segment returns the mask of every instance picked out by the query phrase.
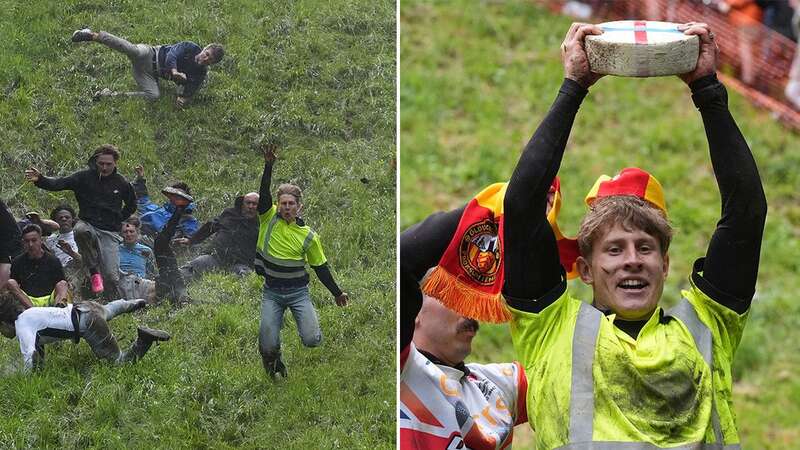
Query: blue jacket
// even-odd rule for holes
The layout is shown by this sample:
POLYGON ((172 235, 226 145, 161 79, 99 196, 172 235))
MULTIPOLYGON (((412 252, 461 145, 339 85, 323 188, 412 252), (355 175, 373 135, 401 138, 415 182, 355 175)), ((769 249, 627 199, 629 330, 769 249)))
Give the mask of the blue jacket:
MULTIPOLYGON (((137 198, 137 210, 144 228, 147 232, 151 231, 157 233, 161 231, 172 216, 175 210, 174 204, 167 202, 160 206, 152 202, 149 197, 145 178, 137 177, 132 184, 137 198)), ((184 215, 180 220, 176 232, 175 237, 191 237, 199 229, 199 224, 196 218, 192 214, 195 208, 195 203, 190 203, 184 211, 184 215)))
MULTIPOLYGON (((160 206, 152 202, 147 195, 141 195, 137 201, 141 224, 146 224, 156 232, 160 232, 172 216, 175 210, 175 206, 171 203, 167 202, 160 206)), ((195 203, 190 203, 185 210, 184 216, 180 220, 176 232, 176 237, 190 237, 198 230, 199 226, 197 219, 192 214, 195 207, 195 203)))
POLYGON ((206 76, 208 68, 195 62, 194 57, 203 50, 195 43, 187 41, 183 41, 172 45, 162 45, 159 50, 158 55, 158 59, 159 67, 162 69, 159 75, 163 78, 172 79, 171 70, 174 68, 186 75, 187 79, 185 82, 180 80, 172 80, 179 84, 184 85, 183 97, 191 97, 201 86, 206 76))

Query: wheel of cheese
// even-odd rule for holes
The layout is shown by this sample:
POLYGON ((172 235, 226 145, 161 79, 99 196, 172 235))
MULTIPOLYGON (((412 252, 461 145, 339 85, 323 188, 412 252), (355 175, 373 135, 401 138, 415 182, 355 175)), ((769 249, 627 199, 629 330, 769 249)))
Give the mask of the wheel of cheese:
POLYGON ((638 77, 648 77, 672 75, 690 72, 696 67, 699 50, 699 38, 695 35, 686 35, 677 29, 678 24, 668 22, 627 20, 602 23, 598 25, 603 30, 603 34, 586 36, 585 43, 590 68, 594 73, 638 77))

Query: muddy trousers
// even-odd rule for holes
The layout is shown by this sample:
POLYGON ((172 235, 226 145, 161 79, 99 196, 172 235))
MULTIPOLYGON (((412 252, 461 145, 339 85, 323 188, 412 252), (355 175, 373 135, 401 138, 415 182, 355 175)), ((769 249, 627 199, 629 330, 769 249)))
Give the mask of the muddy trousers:
POLYGON ((168 299, 174 303, 186 297, 186 282, 183 275, 178 266, 176 257, 170 245, 180 219, 178 213, 173 215, 163 229, 156 237, 153 248, 159 275, 155 282, 156 297, 160 299, 168 299))
POLYGON ((86 302, 74 307, 79 311, 79 329, 81 335, 98 358, 105 359, 116 363, 139 360, 150 348, 152 341, 144 341, 137 339, 127 351, 121 351, 117 342, 108 325, 108 321, 120 314, 130 312, 136 309, 136 303, 128 300, 119 300, 102 305, 93 302, 86 302))
POLYGON ((160 94, 158 79, 153 66, 153 60, 155 55, 156 49, 150 45, 142 44, 134 44, 124 39, 103 31, 98 33, 98 42, 114 50, 124 54, 128 57, 132 65, 132 74, 140 90, 129 92, 119 92, 114 94, 118 95, 122 95, 143 97, 150 100, 157 100, 160 94))
POLYGON ((74 236, 83 260, 83 265, 86 270, 95 269, 101 273, 105 287, 104 298, 109 299, 116 299, 122 296, 118 290, 119 278, 119 245, 122 239, 119 234, 97 228, 80 219, 74 227, 74 236))

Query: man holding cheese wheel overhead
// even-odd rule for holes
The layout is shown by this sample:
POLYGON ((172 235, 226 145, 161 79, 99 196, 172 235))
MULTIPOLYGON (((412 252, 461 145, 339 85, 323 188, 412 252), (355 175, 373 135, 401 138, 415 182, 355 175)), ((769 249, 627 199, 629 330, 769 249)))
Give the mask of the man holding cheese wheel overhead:
POLYGON ((511 313, 511 331, 514 347, 528 377, 527 415, 536 432, 536 448, 584 449, 741 448, 733 412, 731 367, 754 294, 767 206, 756 163, 728 108, 726 91, 715 75, 719 52, 713 34, 705 23, 688 23, 678 29, 701 40, 696 69, 678 76, 688 85, 705 127, 713 169, 722 199, 722 214, 704 256, 697 259, 678 305, 665 311, 659 304, 669 266, 668 248, 672 236, 664 193, 656 178, 640 168, 626 168, 614 177, 601 176, 585 199, 590 209, 583 218, 578 236, 579 256, 576 263, 581 280, 593 287, 592 303, 584 303, 570 295, 553 232, 541 215, 527 213, 545 206, 549 183, 559 169, 569 133, 580 104, 600 75, 590 72, 583 38, 603 33, 597 26, 577 23, 571 27, 561 48, 566 75, 552 108, 525 149, 510 181, 504 204, 505 283, 502 291, 511 313))

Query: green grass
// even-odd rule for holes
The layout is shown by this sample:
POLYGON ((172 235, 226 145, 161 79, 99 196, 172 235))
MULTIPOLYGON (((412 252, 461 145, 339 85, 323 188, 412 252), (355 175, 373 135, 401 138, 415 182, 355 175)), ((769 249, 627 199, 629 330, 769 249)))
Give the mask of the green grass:
MULTIPOLYGON (((401 230, 434 212, 460 206, 489 183, 508 179, 523 147, 551 105, 563 77, 558 51, 571 19, 554 15, 530 2, 438 2, 404 1, 401 6, 401 190, 401 230)), ((665 187, 670 217, 677 230, 671 249, 671 273, 663 294, 667 304, 676 301, 695 258, 703 254, 719 214, 719 197, 710 164, 702 123, 685 85, 675 77, 648 79, 606 77, 593 86, 577 117, 560 171, 565 202, 559 222, 565 234, 574 235, 584 210, 583 197, 600 173, 612 175, 625 166, 639 166, 652 172, 665 187)), ((800 441, 800 379, 794 374, 800 366, 793 343, 800 339, 800 309, 794 295, 800 288, 800 238, 800 157, 798 136, 777 124, 766 112, 754 108, 729 89, 731 109, 758 162, 770 209, 765 231, 756 300, 735 363, 735 407, 744 448, 774 449, 797 448, 800 441)), ((484 326, 473 344, 473 361, 501 361, 515 358, 506 326, 484 326)), ((578 281, 570 284, 580 298, 590 298, 591 292, 578 281)), ((532 445, 528 435, 520 433, 515 441, 524 447, 532 445)))
POLYGON ((131 178, 135 164, 144 164, 152 192, 169 181, 184 180, 192 186, 201 220, 211 219, 242 193, 257 190, 263 161, 256 150, 261 141, 277 139, 284 143, 273 177, 274 184, 290 180, 304 188, 306 221, 320 234, 337 281, 351 295, 351 306, 339 309, 321 284, 312 280, 311 293, 320 316, 324 339, 320 349, 302 348, 293 321, 287 318, 282 338, 290 379, 276 385, 265 377, 257 350, 261 279, 254 275, 241 280, 225 275, 209 275, 189 288, 197 303, 175 310, 163 305, 113 320, 112 327, 124 348, 132 341, 137 323, 171 331, 174 339, 153 349, 141 363, 118 368, 97 360, 85 344, 48 346, 46 369, 31 375, 20 375, 21 359, 16 341, 0 341, 0 406, 6 413, 0 419, 0 448, 393 448, 395 436, 395 167, 395 5, 389 1, 348 0, 335 2, 295 1, 120 1, 0 2, 0 194, 18 216, 28 209, 48 210, 64 199, 75 203, 71 192, 45 192, 24 183, 22 171, 32 164, 49 175, 65 175, 82 168, 94 147, 109 141, 122 150, 120 172, 131 178), (128 59, 98 44, 71 44, 71 31, 86 25, 140 42, 156 44, 192 40, 201 44, 218 41, 226 46, 226 60, 211 69, 207 83, 187 109, 174 108, 174 87, 162 80, 162 98, 153 103, 116 97, 93 103, 91 93, 102 88, 134 90, 128 59))

